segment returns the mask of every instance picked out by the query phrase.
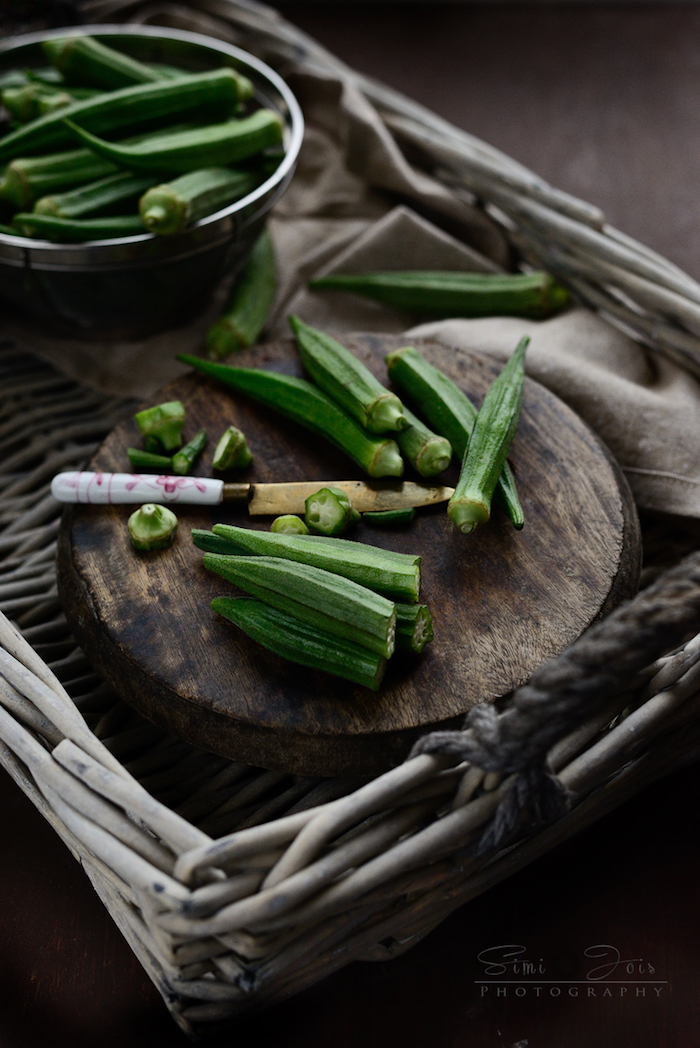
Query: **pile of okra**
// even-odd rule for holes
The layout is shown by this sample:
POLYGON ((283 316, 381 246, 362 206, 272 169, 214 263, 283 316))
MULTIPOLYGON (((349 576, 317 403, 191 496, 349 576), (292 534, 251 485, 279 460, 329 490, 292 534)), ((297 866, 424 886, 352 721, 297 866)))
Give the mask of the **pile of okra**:
MULTIPOLYGON (((294 421, 341 448, 372 477, 398 477, 404 473, 404 458, 425 478, 444 471, 456 451, 462 458, 461 476, 448 507, 448 515, 460 532, 468 534, 489 519, 493 494, 498 496, 516 528, 523 527, 522 511, 506 459, 523 403, 524 359, 529 337, 523 337, 500 375, 489 388, 478 412, 461 390, 411 346, 396 350, 386 358, 390 377, 434 426, 432 430, 406 407, 398 395, 385 388, 351 352, 332 337, 291 316, 301 359, 312 382, 269 370, 235 367, 181 354, 179 359, 294 421)), ((287 658, 378 689, 389 657, 403 647, 418 653, 433 638, 429 608, 419 604, 420 558, 338 538, 337 521, 351 527, 359 515, 341 504, 339 516, 328 509, 328 502, 349 501, 342 491, 331 487, 317 493, 326 495, 318 537, 298 530, 270 534, 217 523, 211 532, 194 530, 193 541, 204 553, 204 567, 245 590, 247 597, 216 597, 211 606, 259 643, 287 658)), ((307 524, 314 526, 310 509, 307 499, 307 524)))
POLYGON ((42 47, 50 66, 40 69, 16 69, 0 75, 0 96, 6 118, 0 144, 0 232, 58 242, 82 242, 149 233, 170 235, 248 195, 275 170, 283 154, 283 121, 276 112, 255 106, 252 81, 231 67, 194 73, 170 66, 142 63, 92 37, 79 35, 44 41, 42 47))

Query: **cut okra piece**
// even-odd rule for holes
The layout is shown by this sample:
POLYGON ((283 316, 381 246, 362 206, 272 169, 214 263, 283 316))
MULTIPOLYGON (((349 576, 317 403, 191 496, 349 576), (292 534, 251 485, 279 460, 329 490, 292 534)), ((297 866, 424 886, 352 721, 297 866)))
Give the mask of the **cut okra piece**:
POLYGON ((172 469, 175 474, 180 475, 187 475, 199 454, 203 451, 208 439, 206 431, 202 428, 197 432, 195 436, 178 451, 172 456, 172 469))
POLYGON ((353 507, 346 493, 340 489, 331 487, 324 487, 307 498, 305 502, 305 523, 308 529, 327 536, 338 536, 345 532, 348 527, 359 520, 360 515, 353 507))
POLYGON ((414 603, 418 601, 421 582, 420 556, 404 554, 360 542, 322 536, 281 534, 222 524, 214 524, 213 533, 198 529, 192 529, 192 540, 196 546, 208 553, 262 555, 293 560, 312 565, 346 577, 395 601, 414 603))
POLYGON ((468 534, 490 519, 491 501, 517 427, 523 403, 524 371, 525 354, 530 338, 524 335, 498 377, 490 386, 485 396, 475 422, 456 488, 448 504, 448 517, 462 533, 468 534))
POLYGON ((376 527, 387 528, 403 527, 411 524, 415 518, 416 514, 415 508, 407 507, 406 508, 382 511, 370 511, 363 514, 363 521, 376 527))
POLYGON ((172 469, 172 462, 171 458, 139 449, 128 447, 127 454, 131 466, 137 472, 151 472, 158 471, 162 473, 170 473, 172 469))
POLYGON ((277 517, 272 523, 270 529, 272 533, 280 534, 309 535, 309 530, 305 523, 299 516, 292 514, 287 514, 277 517))
POLYGON ((396 441, 368 434, 352 417, 348 415, 329 397, 311 383, 293 376, 257 368, 234 367, 205 360, 189 354, 178 354, 177 359, 243 393, 326 439, 347 454, 373 478, 403 475, 404 465, 396 441))
POLYGON ((149 551, 167 548, 173 543, 177 531, 178 523, 176 515, 167 507, 156 504, 144 504, 128 518, 128 530, 133 546, 138 550, 149 551))
POLYGON ((365 366, 346 348, 330 336, 302 322, 298 317, 290 316, 289 321, 297 341, 302 363, 316 384, 329 396, 371 433, 381 433, 405 429, 408 425, 400 399, 384 387, 365 366))
POLYGON ((429 642, 433 640, 433 632, 431 614, 426 604, 397 604, 396 650, 420 653, 429 642))
POLYGON ((212 609, 230 620, 261 645, 288 660, 311 668, 318 669, 368 687, 375 691, 379 688, 386 666, 386 658, 344 638, 333 636, 253 598, 218 598, 212 600, 212 609))
POLYGON ((181 432, 185 422, 185 409, 180 401, 173 401, 164 403, 144 410, 136 414, 134 418, 139 430, 145 438, 147 451, 156 451, 158 446, 167 451, 172 451, 177 449, 182 445, 181 432))
POLYGON ((412 465, 420 475, 425 477, 434 476, 442 472, 449 466, 452 455, 452 446, 446 438, 433 432, 427 427, 404 405, 404 413, 409 423, 408 427, 395 436, 402 454, 412 465))
POLYGON ((325 632, 357 643, 387 658, 392 655, 395 645, 396 604, 386 598, 344 577, 316 567, 276 557, 223 555, 205 552, 203 559, 204 567, 232 582, 249 594, 282 611, 325 632))
POLYGON ((247 445, 245 436, 241 430, 231 424, 226 430, 217 444, 212 463, 214 469, 225 470, 233 468, 243 468, 248 466, 252 463, 253 457, 247 445))
MULTIPOLYGON (((429 362, 413 347, 407 346, 387 354, 386 361, 391 380, 416 403, 421 413, 435 430, 451 442, 454 455, 462 462, 469 442, 477 415, 477 410, 461 389, 446 375, 429 362)), ((506 461, 497 484, 496 495, 516 529, 522 529, 524 522, 524 517, 511 468, 506 461)))

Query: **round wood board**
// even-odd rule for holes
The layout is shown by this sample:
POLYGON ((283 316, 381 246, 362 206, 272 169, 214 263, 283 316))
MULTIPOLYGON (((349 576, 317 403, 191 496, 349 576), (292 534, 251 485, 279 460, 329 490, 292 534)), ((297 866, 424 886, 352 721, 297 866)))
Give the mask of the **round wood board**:
MULTIPOLYGON (((523 411, 510 456, 526 517, 525 527, 518 533, 500 511, 472 536, 460 535, 448 520, 444 505, 421 511, 410 529, 388 533, 360 523, 353 538, 423 557, 422 599, 431 609, 436 640, 419 656, 392 659, 379 693, 285 661, 264 649, 210 609, 212 598, 237 592, 230 583, 205 571, 188 530, 226 522, 268 530, 270 518, 250 518, 243 506, 179 507, 180 528, 172 549, 141 555, 132 549, 125 524, 133 506, 69 507, 65 511, 59 542, 59 586, 66 615, 89 659, 125 700, 151 720, 200 747, 250 764, 302 774, 373 774, 401 761, 418 735, 435 728, 458 727, 473 704, 503 695, 527 680, 535 669, 573 642, 591 622, 637 590, 641 548, 638 521, 627 483, 608 452, 579 417, 541 385, 526 379, 523 411)), ((254 455, 254 466, 230 479, 260 481, 362 479, 362 473, 347 457, 303 429, 202 376, 193 373, 161 390, 150 403, 181 399, 187 408, 186 439, 203 425, 212 439, 195 472, 211 477, 211 457, 219 434, 232 422, 244 431, 254 455)), ((500 368, 496 362, 424 339, 414 343, 478 404, 500 368)), ((128 471, 126 446, 140 446, 137 428, 131 420, 114 429, 96 454, 91 469, 128 471)), ((236 357, 236 363, 303 374, 292 340, 260 346, 236 357)), ((404 343, 391 335, 360 335, 346 343, 385 382, 384 354, 404 343)), ((459 471, 454 464, 442 477, 454 486, 459 471)))

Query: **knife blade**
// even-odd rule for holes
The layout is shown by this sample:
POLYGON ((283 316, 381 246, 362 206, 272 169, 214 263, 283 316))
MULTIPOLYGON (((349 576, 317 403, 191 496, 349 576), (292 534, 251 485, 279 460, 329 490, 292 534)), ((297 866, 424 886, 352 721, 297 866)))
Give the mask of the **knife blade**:
POLYGON ((249 515, 275 515, 304 512, 306 498, 323 487, 332 486, 346 491, 356 509, 361 512, 427 506, 450 500, 454 488, 390 479, 383 481, 314 481, 270 483, 226 483, 220 479, 143 474, 73 471, 58 474, 52 481, 51 492, 57 500, 66 503, 102 505, 109 504, 141 504, 146 503, 215 505, 224 502, 247 503, 249 515))

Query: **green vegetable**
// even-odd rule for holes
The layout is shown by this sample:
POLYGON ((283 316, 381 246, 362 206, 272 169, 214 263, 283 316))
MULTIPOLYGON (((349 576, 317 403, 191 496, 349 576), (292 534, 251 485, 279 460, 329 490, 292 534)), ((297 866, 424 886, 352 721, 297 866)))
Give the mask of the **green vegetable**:
POLYGON ((44 84, 51 87, 65 86, 65 80, 61 73, 53 67, 45 67, 37 69, 25 69, 24 72, 27 80, 44 84))
POLYGON ((266 603, 325 632, 353 641, 387 658, 394 652, 396 612, 394 603, 378 594, 341 576, 310 565, 268 556, 224 556, 205 552, 203 560, 206 569, 215 572, 266 603))
POLYGON ((403 464, 397 444, 392 440, 382 439, 368 434, 321 391, 304 380, 272 371, 236 367, 212 362, 187 354, 179 354, 178 359, 264 404, 326 439, 346 453, 372 477, 402 476, 403 464))
POLYGON ((164 235, 170 235, 181 231, 188 225, 227 206, 252 191, 259 180, 252 171, 233 171, 226 168, 213 167, 190 172, 171 182, 149 188, 140 201, 139 210, 144 225, 149 232, 164 235))
POLYGON ((9 87, 4 89, 1 94, 2 103, 6 110, 17 120, 23 123, 31 121, 39 117, 44 113, 70 105, 75 99, 66 90, 49 87, 38 82, 32 82, 19 87, 9 87))
POLYGON ((77 219, 66 219, 48 215, 29 213, 18 213, 13 216, 13 223, 23 236, 59 242, 78 242, 93 241, 138 235, 145 232, 138 216, 124 216, 97 218, 81 220, 77 219))
POLYGON ((242 431, 233 425, 228 427, 220 439, 215 450, 212 463, 214 469, 225 470, 235 468, 245 468, 252 463, 253 457, 247 445, 246 438, 242 431))
MULTIPOLYGON (((86 149, 79 149, 39 157, 17 158, 8 165, 0 182, 0 200, 5 200, 22 210, 28 210, 36 199, 55 191, 95 181, 120 171, 115 165, 86 149)), ((166 133, 162 131, 128 138, 127 142, 139 142, 166 133)))
POLYGON ((382 511, 371 511, 363 513, 363 521, 373 526, 391 528, 408 526, 413 522, 416 516, 416 509, 411 507, 406 508, 382 511))
POLYGON ((156 454, 136 448, 128 447, 127 454, 130 464, 136 472, 156 472, 170 474, 172 471, 172 462, 171 458, 161 455, 156 454))
POLYGON ((279 534, 302 535, 308 535, 309 533, 307 526, 299 516, 292 514, 286 514, 277 517, 273 521, 270 529, 272 533, 279 534))
MULTIPOLYGON (((243 103, 253 97, 254 91, 254 86, 250 79, 239 71, 230 67, 238 82, 239 103, 243 103)), ((161 79, 178 79, 183 76, 188 72, 177 67, 161 63, 149 63, 150 68, 157 73, 158 73, 161 79)))
POLYGON ((413 604, 409 605, 397 603, 396 646, 397 651, 408 651, 419 654, 429 642, 433 640, 432 619, 427 605, 421 604, 413 604))
POLYGON ((456 489, 448 505, 448 515, 462 533, 469 533, 489 519, 491 499, 517 427, 523 402, 524 358, 530 339, 526 335, 520 341, 509 361, 487 392, 476 420, 456 489))
POLYGON ((309 282, 313 289, 343 290, 371 298, 403 310, 439 317, 476 317, 498 315, 510 315, 538 319, 545 318, 568 303, 569 293, 547 273, 489 274, 465 272, 419 271, 398 271, 321 277, 309 282))
MULTIPOLYGON (((454 453, 462 463, 477 415, 477 409, 460 389, 442 372, 431 364, 413 347, 404 347, 389 354, 386 359, 391 380, 412 399, 434 429, 450 441, 454 453)), ((519 529, 523 527, 524 517, 511 470, 506 461, 496 489, 496 496, 505 509, 514 526, 519 529)))
POLYGON ((96 98, 74 103, 54 113, 48 114, 12 132, 0 139, 0 161, 19 155, 36 155, 72 142, 75 134, 68 125, 68 119, 79 120, 82 128, 102 134, 113 132, 137 124, 185 114, 189 118, 225 119, 235 110, 238 100, 237 79, 229 69, 219 69, 214 71, 183 77, 179 80, 164 80, 151 84, 142 84, 103 94, 96 98))
POLYGON ((437 475, 449 466, 452 455, 452 447, 447 439, 431 431, 411 412, 404 405, 403 412, 410 425, 396 435, 396 439, 402 454, 422 476, 427 477, 437 475))
POLYGON ((273 304, 276 291, 277 279, 275 256, 269 231, 265 229, 254 245, 249 258, 240 275, 224 315, 209 328, 205 339, 210 358, 221 359, 230 353, 254 345, 266 322, 273 304))
MULTIPOLYGON (((160 446, 167 451, 173 451, 182 445, 181 432, 185 422, 185 409, 180 401, 173 401, 160 404, 137 413, 134 418, 139 430, 147 441, 157 441, 160 446)), ((147 450, 153 450, 152 444, 147 450)))
POLYGON ((227 555, 244 554, 268 556, 287 559, 311 565, 345 577, 392 600, 415 603, 418 599, 421 584, 420 557, 398 553, 362 543, 342 539, 266 532, 223 524, 214 524, 214 533, 193 529, 192 538, 195 545, 205 551, 227 555))
POLYGON ((174 513, 165 506, 153 504, 144 504, 128 518, 128 530, 133 546, 139 550, 149 551, 167 548, 173 543, 177 531, 178 521, 174 513))
POLYGON ((51 113, 75 102, 92 99, 102 96, 105 93, 88 89, 72 88, 70 92, 66 91, 54 92, 49 93, 45 92, 39 95, 37 100, 38 112, 38 116, 51 113))
POLYGON ((347 494, 340 489, 331 487, 324 487, 307 498, 305 502, 305 522, 309 530, 328 536, 337 536, 342 534, 353 524, 359 520, 360 514, 355 511, 347 494))
MULTIPOLYGON (((161 136, 157 140, 131 145, 121 145, 109 142, 90 133, 70 119, 65 120, 66 126, 96 153, 126 169, 175 172, 189 172, 206 167, 232 164, 244 160, 269 147, 281 143, 284 125, 281 118, 271 110, 260 109, 242 120, 230 119, 224 122, 161 136)), ((71 114, 71 117, 82 120, 82 113, 71 114)), ((169 81, 170 91, 177 82, 169 81)))
POLYGON ((143 64, 89 36, 80 35, 63 38, 57 38, 43 41, 42 48, 47 59, 72 83, 81 83, 110 90, 137 84, 161 81, 164 77, 151 67, 143 64))
POLYGON ((319 387, 371 432, 382 433, 391 430, 402 430, 408 425, 401 402, 397 396, 387 390, 355 356, 333 338, 303 323, 299 318, 292 316, 289 321, 298 343, 302 363, 319 387))
POLYGON ((341 677, 368 687, 375 691, 379 688, 387 662, 384 657, 348 640, 330 635, 283 612, 251 598, 214 598, 211 608, 235 623, 250 637, 287 660, 341 677))
POLYGON ((107 211, 136 199, 153 184, 153 176, 139 176, 126 172, 118 172, 100 180, 83 185, 64 193, 41 197, 34 206, 34 214, 49 215, 64 218, 81 218, 85 216, 107 211))
POLYGON ((173 473, 180 475, 187 475, 199 454, 202 452, 207 442, 207 434, 205 429, 201 428, 190 441, 185 444, 180 450, 173 455, 172 460, 172 465, 173 473))
POLYGON ((81 149, 40 157, 15 159, 8 165, 0 182, 0 198, 20 209, 28 210, 36 199, 55 190, 102 178, 117 171, 115 166, 85 149, 81 149))
POLYGON ((28 78, 26 72, 20 70, 12 69, 0 74, 0 92, 8 88, 19 87, 26 85, 28 78))

